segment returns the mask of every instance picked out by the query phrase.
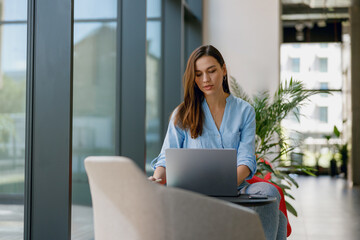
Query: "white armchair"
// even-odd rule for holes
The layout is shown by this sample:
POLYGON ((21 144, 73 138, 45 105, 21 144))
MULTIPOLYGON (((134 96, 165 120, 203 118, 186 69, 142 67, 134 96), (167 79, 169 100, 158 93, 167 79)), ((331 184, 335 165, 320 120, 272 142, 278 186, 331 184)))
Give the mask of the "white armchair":
POLYGON ((129 159, 125 157, 87 157, 85 161, 85 167, 88 175, 93 203, 95 240, 101 240, 114 239, 135 240, 149 239, 154 240, 196 240, 201 239, 212 240, 241 239, 261 240, 265 239, 260 220, 256 213, 252 210, 210 197, 184 190, 167 187, 148 181, 144 173, 129 159))

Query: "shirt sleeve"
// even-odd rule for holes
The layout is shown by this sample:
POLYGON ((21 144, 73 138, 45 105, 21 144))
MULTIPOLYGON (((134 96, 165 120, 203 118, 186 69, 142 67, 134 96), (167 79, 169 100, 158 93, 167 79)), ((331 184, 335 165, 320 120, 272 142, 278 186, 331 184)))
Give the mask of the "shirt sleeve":
POLYGON ((249 107, 244 115, 245 119, 241 133, 239 145, 237 153, 237 166, 241 165, 245 165, 249 168, 251 173, 250 174, 246 179, 251 179, 254 175, 256 172, 257 167, 256 163, 255 152, 255 136, 256 130, 255 113, 254 109, 250 106, 249 107))
POLYGON ((175 114, 175 110, 170 120, 165 138, 159 155, 151 162, 151 167, 155 170, 158 166, 166 167, 165 154, 165 150, 169 148, 183 148, 183 144, 185 136, 185 130, 184 130, 177 126, 174 122, 175 114))

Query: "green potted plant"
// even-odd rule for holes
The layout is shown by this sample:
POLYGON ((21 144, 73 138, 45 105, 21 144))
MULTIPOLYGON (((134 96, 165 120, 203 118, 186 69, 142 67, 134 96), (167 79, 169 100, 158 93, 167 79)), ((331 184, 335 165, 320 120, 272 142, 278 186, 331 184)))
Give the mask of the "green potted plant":
POLYGON ((331 134, 329 135, 324 135, 327 141, 327 145, 331 155, 330 164, 330 168, 329 172, 331 177, 338 175, 337 167, 337 163, 335 157, 335 152, 333 151, 333 147, 330 143, 330 140, 332 136, 331 134))
MULTIPOLYGON (((345 143, 335 144, 335 148, 337 153, 340 155, 340 159, 341 163, 340 170, 343 174, 344 172, 344 177, 347 178, 347 170, 348 152, 348 144, 346 141, 345 143)), ((338 138, 340 138, 342 137, 342 133, 338 130, 337 126, 334 126, 333 130, 333 134, 338 138)), ((347 120, 343 121, 346 122, 346 121, 347 120)))
MULTIPOLYGON (((298 182, 289 174, 292 172, 303 172, 313 176, 313 168, 304 166, 300 163, 294 163, 289 166, 282 160, 285 156, 294 150, 297 146, 292 146, 288 144, 289 140, 285 137, 281 121, 291 113, 299 120, 299 111, 292 110, 299 108, 308 102, 309 98, 314 95, 325 91, 310 91, 306 90, 304 84, 299 81, 291 79, 280 84, 278 89, 272 98, 268 92, 263 92, 251 98, 244 92, 235 79, 232 76, 230 83, 232 94, 250 103, 254 108, 256 116, 256 154, 258 170, 257 174, 263 177, 270 173, 272 175, 269 181, 279 186, 283 191, 285 196, 295 199, 289 192, 292 186, 298 187, 298 182)), ((297 213, 293 206, 286 200, 287 210, 297 217, 297 213)))

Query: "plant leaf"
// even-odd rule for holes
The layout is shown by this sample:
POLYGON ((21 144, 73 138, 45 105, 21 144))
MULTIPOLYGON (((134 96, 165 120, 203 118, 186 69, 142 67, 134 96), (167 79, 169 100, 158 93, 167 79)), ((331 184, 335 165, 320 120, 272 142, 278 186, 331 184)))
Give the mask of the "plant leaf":
POLYGON ((292 195, 285 191, 284 190, 284 195, 294 200, 296 199, 292 196, 292 195))
POLYGON ((285 201, 286 207, 288 212, 289 212, 295 216, 297 217, 298 215, 296 210, 295 209, 289 202, 285 201))
MULTIPOLYGON (((255 132, 256 136, 255 139, 257 167, 257 171, 261 176, 265 176, 268 172, 273 173, 270 181, 280 187, 288 198, 295 199, 292 195, 288 193, 294 185, 299 188, 298 182, 288 174, 296 172, 302 172, 315 177, 315 169, 303 165, 288 161, 289 157, 288 154, 294 151, 295 148, 301 146, 301 139, 298 141, 290 138, 287 130, 282 126, 281 122, 290 115, 293 114, 299 121, 301 107, 308 103, 311 96, 321 93, 331 93, 326 90, 307 90, 302 82, 291 78, 280 83, 278 88, 274 95, 270 96, 268 91, 256 95, 251 99, 245 93, 233 77, 230 77, 231 88, 234 95, 243 99, 251 104, 255 111, 255 115, 256 127, 255 132), (263 160, 267 160, 271 165, 266 164, 263 160)), ((297 217, 297 213, 291 204, 287 203, 288 210, 297 217)), ((334 127, 334 136, 341 133, 334 127)), ((333 135, 327 135, 328 141, 333 135)))
POLYGON ((334 126, 333 132, 335 135, 335 136, 339 138, 340 136, 340 132, 336 126, 334 126))
POLYGON ((288 174, 284 174, 284 177, 291 181, 298 189, 299 186, 295 179, 294 179, 290 176, 288 174))

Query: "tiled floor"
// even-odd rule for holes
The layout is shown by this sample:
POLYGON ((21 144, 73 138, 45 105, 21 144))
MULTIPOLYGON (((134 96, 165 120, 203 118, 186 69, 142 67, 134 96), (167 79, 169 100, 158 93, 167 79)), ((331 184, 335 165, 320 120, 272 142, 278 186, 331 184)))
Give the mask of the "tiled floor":
MULTIPOLYGON (((301 188, 292 190, 296 200, 293 205, 298 212, 298 217, 289 216, 292 227, 292 235, 287 239, 292 240, 360 240, 360 187, 348 188, 345 180, 340 178, 320 177, 296 177, 301 188)), ((0 240, 22 239, 23 217, 22 215, 23 207, 18 205, 0 205, 0 240)), ((73 206, 72 239, 81 240, 88 240, 93 239, 92 220, 92 209, 89 207, 73 206)))
MULTIPOLYGON (((0 204, 0 240, 19 240, 23 239, 23 216, 24 208, 22 205, 6 204, 0 204)), ((93 219, 92 208, 90 207, 76 205, 72 205, 72 240, 94 240, 93 225, 93 219)))
POLYGON ((16 240, 23 239, 23 215, 24 209, 23 205, 1 204, 0 205, 0 240, 16 240))
POLYGON ((298 212, 298 217, 294 217, 293 215, 289 214, 290 222, 292 229, 292 233, 288 239, 291 240, 360 240, 360 187, 349 188, 345 180, 341 178, 323 177, 296 177, 300 187, 293 190, 293 194, 296 199, 293 205, 298 212))

